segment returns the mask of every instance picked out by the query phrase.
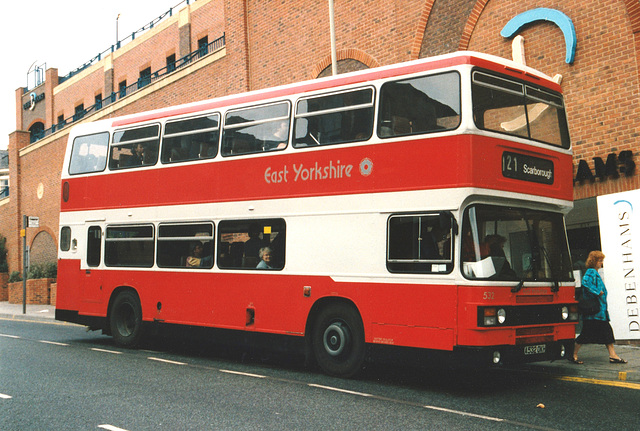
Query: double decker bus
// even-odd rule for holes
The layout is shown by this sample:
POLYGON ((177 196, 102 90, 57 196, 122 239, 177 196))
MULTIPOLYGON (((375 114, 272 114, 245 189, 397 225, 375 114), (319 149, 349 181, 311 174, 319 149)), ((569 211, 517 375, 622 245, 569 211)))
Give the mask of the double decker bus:
POLYGON ((56 318, 106 332, 121 346, 136 346, 149 326, 209 327, 213 334, 242 338, 276 337, 302 349, 329 375, 351 376, 359 371, 371 347, 440 354, 482 365, 560 359, 571 351, 578 316, 564 216, 572 207, 572 155, 561 87, 546 75, 505 59, 472 52, 461 52, 79 125, 70 132, 62 173, 59 257, 56 318))

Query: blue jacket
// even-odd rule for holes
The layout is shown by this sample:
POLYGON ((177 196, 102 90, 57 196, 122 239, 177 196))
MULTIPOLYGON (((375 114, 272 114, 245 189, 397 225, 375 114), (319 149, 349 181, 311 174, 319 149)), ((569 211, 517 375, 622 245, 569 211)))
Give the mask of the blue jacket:
POLYGON ((583 294, 590 294, 598 297, 600 304, 600 311, 593 315, 587 316, 583 316, 583 319, 590 320, 610 321, 607 305, 607 291, 604 283, 598 272, 593 268, 589 268, 584 275, 582 280, 583 294))

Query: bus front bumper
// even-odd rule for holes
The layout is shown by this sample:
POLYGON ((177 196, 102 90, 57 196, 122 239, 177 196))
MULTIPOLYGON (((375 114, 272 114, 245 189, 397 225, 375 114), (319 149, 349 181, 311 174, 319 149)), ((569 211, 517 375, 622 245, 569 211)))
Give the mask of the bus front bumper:
POLYGON ((499 366, 533 362, 550 361, 564 359, 573 354, 574 342, 574 338, 570 339, 535 344, 517 345, 481 346, 459 346, 454 348, 454 354, 464 362, 468 362, 471 364, 481 364, 499 366))

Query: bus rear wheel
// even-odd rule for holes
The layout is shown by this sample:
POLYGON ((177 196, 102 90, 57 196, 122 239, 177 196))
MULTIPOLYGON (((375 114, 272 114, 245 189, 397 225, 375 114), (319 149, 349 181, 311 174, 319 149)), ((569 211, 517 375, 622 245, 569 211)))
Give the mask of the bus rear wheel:
POLYGON ((140 302, 138 297, 133 291, 125 291, 118 294, 113 303, 110 315, 110 327, 112 336, 117 344, 124 347, 136 347, 140 340, 142 332, 142 314, 140 302))
POLYGON ((312 347, 315 359, 322 370, 329 375, 351 378, 361 371, 365 356, 364 328, 359 314, 355 308, 347 304, 338 303, 327 307, 321 310, 316 319, 312 332, 312 347))

